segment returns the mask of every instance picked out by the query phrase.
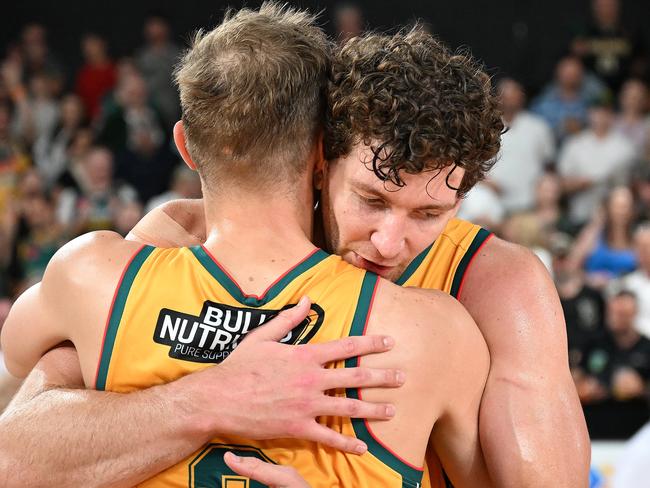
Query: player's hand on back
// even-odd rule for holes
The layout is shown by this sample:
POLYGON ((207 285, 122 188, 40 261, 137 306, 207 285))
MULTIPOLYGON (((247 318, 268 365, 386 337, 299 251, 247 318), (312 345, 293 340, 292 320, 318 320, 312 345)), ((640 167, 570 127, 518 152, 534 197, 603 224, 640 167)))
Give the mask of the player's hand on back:
POLYGON ((287 466, 274 465, 252 457, 239 457, 228 451, 224 457, 225 462, 232 470, 238 474, 267 485, 271 488, 310 488, 306 481, 300 476, 294 468, 287 466))
POLYGON ((221 365, 185 377, 184 381, 193 381, 204 400, 205 416, 219 419, 219 433, 255 439, 296 438, 314 441, 342 450, 362 454, 368 448, 361 440, 345 436, 316 422, 318 416, 334 416, 377 419, 390 419, 394 414, 394 406, 326 395, 327 391, 343 388, 397 387, 404 383, 404 373, 393 369, 350 368, 328 369, 324 365, 349 358, 383 352, 392 348, 393 341, 390 337, 380 336, 351 337, 321 344, 287 345, 278 342, 307 316, 310 309, 310 301, 305 297, 295 307, 285 310, 272 320, 249 335, 221 365), (220 381, 211 381, 217 374, 220 381), (218 384, 219 391, 210 387, 218 384), (232 409, 233 405, 240 405, 239 409, 232 409))

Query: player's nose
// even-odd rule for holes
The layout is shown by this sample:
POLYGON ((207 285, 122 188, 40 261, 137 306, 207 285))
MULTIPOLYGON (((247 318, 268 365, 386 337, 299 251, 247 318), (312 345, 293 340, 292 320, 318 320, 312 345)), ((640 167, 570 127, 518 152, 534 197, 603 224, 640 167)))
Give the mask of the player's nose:
POLYGON ((402 226, 398 219, 390 218, 382 224, 383 225, 371 234, 371 242, 377 251, 384 259, 389 260, 397 257, 403 250, 405 243, 405 238, 402 226))

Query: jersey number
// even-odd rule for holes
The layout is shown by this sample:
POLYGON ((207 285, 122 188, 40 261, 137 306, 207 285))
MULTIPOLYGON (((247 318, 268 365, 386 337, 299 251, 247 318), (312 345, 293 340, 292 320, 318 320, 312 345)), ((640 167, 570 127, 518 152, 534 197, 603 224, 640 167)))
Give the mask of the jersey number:
POLYGON ((223 458, 226 452, 230 451, 239 456, 252 456, 267 462, 274 462, 261 451, 255 447, 242 445, 210 444, 189 464, 189 488, 267 488, 265 485, 245 477, 240 476, 233 472, 226 464, 223 458))

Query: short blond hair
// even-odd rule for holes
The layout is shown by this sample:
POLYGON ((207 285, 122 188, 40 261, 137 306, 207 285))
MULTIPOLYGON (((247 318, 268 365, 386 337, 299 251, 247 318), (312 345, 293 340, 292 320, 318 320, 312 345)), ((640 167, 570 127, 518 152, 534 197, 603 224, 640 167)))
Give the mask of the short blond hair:
POLYGON ((197 32, 191 47, 176 69, 175 79, 179 89, 188 150, 207 184, 238 178, 243 182, 264 183, 290 178, 293 182, 306 168, 307 157, 323 121, 326 88, 331 46, 325 34, 315 23, 315 17, 308 13, 266 1, 257 12, 247 9, 227 13, 223 22, 210 32, 197 32))

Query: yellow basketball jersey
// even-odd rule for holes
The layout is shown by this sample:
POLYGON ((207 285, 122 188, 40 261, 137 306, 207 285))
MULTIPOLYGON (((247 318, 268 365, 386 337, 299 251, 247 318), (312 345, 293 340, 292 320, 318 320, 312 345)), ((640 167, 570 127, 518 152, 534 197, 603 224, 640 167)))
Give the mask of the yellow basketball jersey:
POLYGON ((489 231, 469 222, 458 219, 452 219, 438 238, 412 261, 397 281, 398 285, 440 290, 458 298, 462 287, 464 275, 472 259, 492 235, 489 231))
MULTIPOLYGON (((284 343, 298 344, 323 342, 364 333, 378 278, 320 250, 315 251, 280 278, 261 297, 245 295, 235 281, 205 248, 161 249, 145 246, 136 253, 126 269, 117 290, 107 324, 103 347, 97 370, 96 389, 127 392, 169 382, 197 370, 219 363, 225 359, 245 335, 306 295, 312 300, 312 307, 308 318, 283 339, 284 343)), ((321 418, 320 422, 344 434, 358 437, 368 444, 370 450, 362 456, 350 455, 312 442, 297 440, 254 441, 233 437, 217 437, 186 459, 141 485, 145 487, 212 488, 256 488, 264 485, 236 475, 224 464, 223 455, 229 450, 241 455, 252 455, 269 462, 294 466, 313 488, 350 487, 420 487, 423 471, 401 460, 375 438, 368 423, 360 419, 321 418)), ((336 394, 359 399, 358 389, 349 389, 336 394)), ((359 363, 357 358, 338 363, 334 367, 353 367, 359 363)))
MULTIPOLYGON (((447 225, 441 235, 427 248, 413 260, 396 283, 400 285, 439 290, 459 298, 465 274, 473 258, 493 234, 472 223, 458 219, 452 219, 447 225)), ((452 486, 434 451, 430 448, 427 452, 425 471, 422 484, 423 488, 450 488, 452 486)))

